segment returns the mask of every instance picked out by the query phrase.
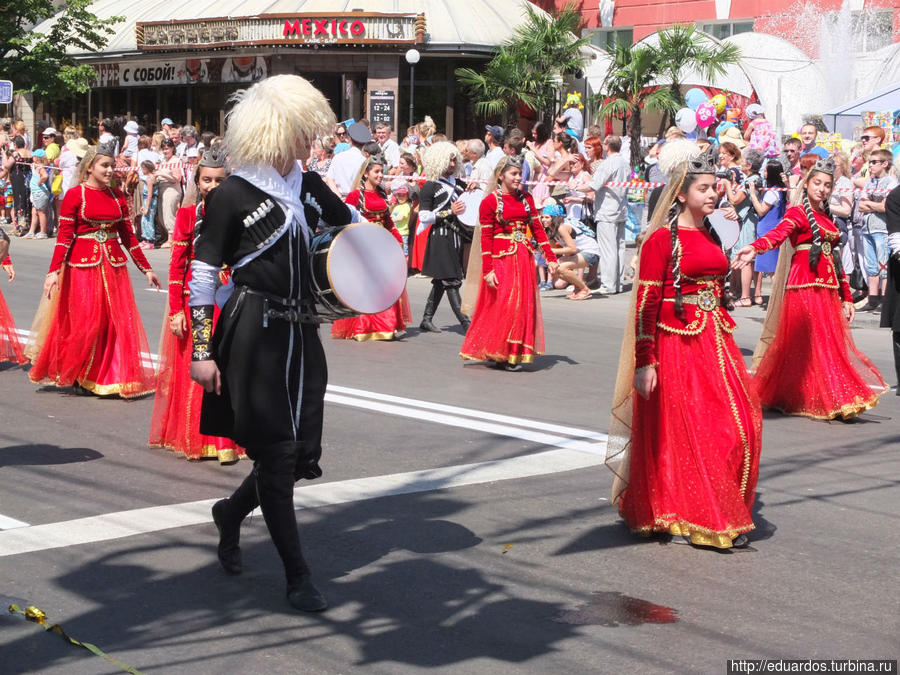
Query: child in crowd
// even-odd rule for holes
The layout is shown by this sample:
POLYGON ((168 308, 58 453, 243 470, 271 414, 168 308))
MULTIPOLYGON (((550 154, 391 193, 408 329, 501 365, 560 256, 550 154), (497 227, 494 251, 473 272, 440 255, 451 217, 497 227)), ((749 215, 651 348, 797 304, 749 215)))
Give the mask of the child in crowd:
MULTIPOLYGON (((565 211, 562 206, 552 199, 548 199, 545 204, 541 212, 540 221, 542 226, 547 234, 549 240, 553 242, 553 235, 565 218, 565 211)), ((548 276, 544 257, 537 248, 535 255, 535 259, 538 270, 540 290, 550 290, 554 288, 554 283, 548 276)))
POLYGON ((402 237, 404 254, 408 261, 409 247, 409 226, 412 206, 409 198, 410 196, 409 184, 403 180, 394 180, 391 185, 391 199, 393 203, 391 214, 392 221, 402 237))
POLYGON ((32 206, 32 215, 30 228, 24 239, 46 239, 48 212, 51 202, 51 197, 49 175, 47 168, 48 163, 45 152, 39 149, 33 152, 32 157, 33 165, 30 182, 30 199, 32 206))
POLYGON ((143 160, 140 165, 141 174, 140 178, 142 202, 141 221, 141 241, 140 245, 142 249, 150 249, 155 247, 156 238, 155 221, 157 206, 157 187, 154 174, 156 167, 151 160, 143 160))

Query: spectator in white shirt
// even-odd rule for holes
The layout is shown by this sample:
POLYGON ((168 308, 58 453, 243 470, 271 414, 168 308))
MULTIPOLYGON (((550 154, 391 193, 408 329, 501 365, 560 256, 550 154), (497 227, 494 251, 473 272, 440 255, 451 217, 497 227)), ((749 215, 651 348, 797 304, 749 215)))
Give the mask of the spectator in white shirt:
POLYGON ((625 159, 620 155, 621 145, 621 137, 610 135, 604 139, 603 146, 606 156, 594 173, 591 184, 595 196, 594 213, 598 243, 600 247, 600 260, 598 272, 601 283, 601 293, 621 293, 625 264, 626 188, 607 187, 607 183, 627 181, 629 174, 629 167, 625 159))
POLYGON ((488 149, 485 156, 491 167, 492 172, 499 162, 505 155, 503 148, 503 143, 505 134, 502 127, 494 125, 487 125, 484 141, 488 149))
POLYGON ((389 124, 382 122, 375 123, 375 138, 380 146, 382 155, 383 155, 387 164, 386 169, 392 170, 395 174, 398 167, 400 158, 400 149, 398 144, 391 137, 392 128, 389 124))
POLYGON ((361 149, 373 139, 368 126, 356 121, 347 128, 351 148, 335 156, 326 174, 325 179, 330 188, 343 198, 358 186, 353 184, 357 180, 361 168, 366 159, 361 149))

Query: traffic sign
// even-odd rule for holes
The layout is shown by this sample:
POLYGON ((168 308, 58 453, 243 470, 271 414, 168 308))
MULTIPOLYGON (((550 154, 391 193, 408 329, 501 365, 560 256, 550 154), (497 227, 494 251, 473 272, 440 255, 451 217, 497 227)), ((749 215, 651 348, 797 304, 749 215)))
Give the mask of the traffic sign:
POLYGON ((0 80, 0 104, 8 104, 12 102, 13 90, 13 82, 6 80, 0 80))

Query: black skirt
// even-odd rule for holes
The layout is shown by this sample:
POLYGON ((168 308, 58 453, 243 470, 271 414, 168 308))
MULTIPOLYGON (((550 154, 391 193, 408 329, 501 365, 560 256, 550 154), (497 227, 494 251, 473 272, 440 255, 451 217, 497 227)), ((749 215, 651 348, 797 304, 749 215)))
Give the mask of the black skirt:
POLYGON ((462 279, 464 275, 462 262, 463 258, 463 239, 455 228, 447 225, 435 223, 431 227, 423 260, 422 273, 435 279, 462 279))
POLYGON ((887 285, 881 308, 881 327, 892 328, 893 331, 900 331, 900 261, 893 257, 890 257, 888 267, 887 285))
POLYGON ((263 325, 263 298, 236 290, 225 305, 218 320, 213 340, 214 359, 223 375, 221 395, 204 393, 201 421, 201 433, 231 438, 248 449, 286 441, 302 441, 306 457, 317 461, 320 456, 327 368, 324 350, 315 324, 294 323, 279 319, 269 318, 267 327, 263 325))

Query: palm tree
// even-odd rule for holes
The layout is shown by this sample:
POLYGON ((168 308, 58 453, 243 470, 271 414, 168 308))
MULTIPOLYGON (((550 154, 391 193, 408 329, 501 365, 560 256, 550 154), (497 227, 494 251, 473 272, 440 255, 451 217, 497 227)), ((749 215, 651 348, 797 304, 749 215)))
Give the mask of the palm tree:
MULTIPOLYGON (((681 108, 685 102, 680 91, 685 73, 694 68, 707 82, 726 74, 728 66, 738 63, 741 56, 739 48, 734 44, 714 41, 690 24, 678 24, 657 31, 658 43, 657 49, 661 62, 661 79, 670 81, 669 89, 681 108)), ((660 128, 660 137, 674 119, 674 115, 670 113, 663 115, 660 128)))
POLYGON ((678 101, 669 88, 651 88, 651 83, 658 78, 663 68, 658 51, 652 47, 616 44, 612 51, 613 62, 600 88, 601 93, 591 99, 592 104, 602 103, 597 114, 600 118, 621 117, 625 120, 625 133, 630 139, 631 163, 635 164, 641 158, 641 147, 640 142, 643 110, 651 110, 672 113, 678 109, 678 101))
POLYGON ((480 72, 469 68, 460 68, 455 71, 458 80, 470 90, 476 101, 475 107, 477 114, 491 117, 502 116, 506 124, 519 101, 538 111, 554 108, 559 97, 559 89, 564 77, 583 69, 587 60, 581 50, 589 41, 589 37, 577 38, 583 19, 573 3, 549 16, 525 2, 527 18, 480 72))

